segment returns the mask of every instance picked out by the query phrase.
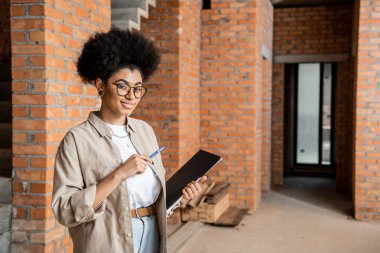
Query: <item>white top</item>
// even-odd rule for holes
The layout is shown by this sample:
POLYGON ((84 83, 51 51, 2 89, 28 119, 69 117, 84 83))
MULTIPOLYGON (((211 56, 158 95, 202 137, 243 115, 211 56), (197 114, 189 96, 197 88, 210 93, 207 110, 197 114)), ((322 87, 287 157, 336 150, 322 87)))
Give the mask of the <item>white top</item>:
MULTIPOLYGON (((152 205, 156 201, 161 189, 161 186, 158 178, 153 170, 149 165, 147 167, 143 174, 139 174, 132 176, 121 183, 125 186, 125 182, 126 180, 126 186, 128 191, 128 195, 131 209, 136 209, 142 207, 146 207, 152 205)), ((127 125, 113 125, 106 123, 111 128, 113 132, 112 137, 112 141, 116 144, 119 149, 123 162, 124 162, 132 155, 137 153, 137 151, 133 145, 130 139, 126 129, 127 125)))

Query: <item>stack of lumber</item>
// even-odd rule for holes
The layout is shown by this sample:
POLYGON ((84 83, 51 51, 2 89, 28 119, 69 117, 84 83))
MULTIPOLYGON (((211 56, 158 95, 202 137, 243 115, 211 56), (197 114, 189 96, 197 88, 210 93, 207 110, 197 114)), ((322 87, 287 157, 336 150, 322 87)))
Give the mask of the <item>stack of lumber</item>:
POLYGON ((182 201, 181 206, 181 213, 182 221, 199 221, 209 223, 215 223, 221 216, 229 207, 229 183, 218 182, 217 183, 205 184, 202 185, 202 189, 199 195, 195 198, 189 201, 182 201))

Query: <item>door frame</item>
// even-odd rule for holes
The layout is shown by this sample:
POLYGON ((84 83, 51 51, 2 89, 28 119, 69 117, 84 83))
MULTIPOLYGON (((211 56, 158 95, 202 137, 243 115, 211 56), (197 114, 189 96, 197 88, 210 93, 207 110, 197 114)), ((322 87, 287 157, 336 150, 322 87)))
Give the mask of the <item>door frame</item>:
POLYGON ((319 127, 319 164, 297 164, 296 162, 297 124, 296 109, 297 111, 297 95, 298 91, 297 87, 298 81, 298 65, 304 62, 299 62, 300 63, 289 63, 285 64, 285 83, 284 88, 285 104, 284 117, 285 121, 284 128, 284 176, 314 176, 335 177, 336 172, 335 151, 335 113, 336 107, 335 102, 337 74, 337 64, 334 62, 305 62, 306 63, 319 63, 321 66, 320 77, 320 84, 319 127), (331 148, 330 152, 331 158, 331 165, 325 165, 321 164, 322 144, 322 125, 323 93, 323 67, 326 63, 332 65, 332 72, 331 109, 331 148))

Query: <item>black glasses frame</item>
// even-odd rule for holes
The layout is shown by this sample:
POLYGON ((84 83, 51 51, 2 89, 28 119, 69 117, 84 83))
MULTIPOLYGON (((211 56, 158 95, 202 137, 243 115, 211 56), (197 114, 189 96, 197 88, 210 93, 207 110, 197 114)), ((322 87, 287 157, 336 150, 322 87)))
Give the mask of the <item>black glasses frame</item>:
POLYGON ((127 82, 123 82, 123 84, 117 83, 119 82, 113 82, 115 83, 111 83, 117 86, 117 93, 120 97, 121 96, 127 97, 130 93, 133 88, 133 93, 136 98, 139 99, 143 97, 144 97, 144 96, 148 90, 146 87, 142 86, 135 87, 131 87, 127 82), (129 89, 125 95, 121 95, 119 92, 119 85, 126 85, 130 88, 129 89), (136 93, 136 89, 139 89, 137 88, 142 88, 143 90, 143 95, 141 96, 137 96, 136 93))

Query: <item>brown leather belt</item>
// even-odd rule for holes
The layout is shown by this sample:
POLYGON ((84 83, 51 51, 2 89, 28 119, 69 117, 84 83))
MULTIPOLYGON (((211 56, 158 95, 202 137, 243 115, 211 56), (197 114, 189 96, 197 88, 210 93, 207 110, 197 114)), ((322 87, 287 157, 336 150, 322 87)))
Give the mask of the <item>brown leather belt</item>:
POLYGON ((132 218, 141 218, 143 217, 155 215, 155 207, 156 206, 152 205, 151 206, 139 208, 134 210, 131 210, 130 213, 132 218))

